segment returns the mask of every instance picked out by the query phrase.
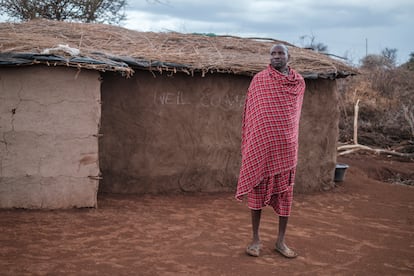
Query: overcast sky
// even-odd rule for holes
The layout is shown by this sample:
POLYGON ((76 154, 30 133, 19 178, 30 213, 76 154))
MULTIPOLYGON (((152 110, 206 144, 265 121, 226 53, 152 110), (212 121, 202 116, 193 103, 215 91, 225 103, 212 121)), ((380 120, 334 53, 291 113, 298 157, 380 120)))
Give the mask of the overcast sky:
POLYGON ((262 37, 283 40, 301 47, 310 43, 310 38, 314 38, 316 43, 322 43, 328 47, 328 52, 340 56, 346 56, 356 65, 365 54, 380 54, 384 48, 397 49, 397 63, 406 62, 409 58, 409 54, 414 51, 414 0, 280 0, 206 0, 202 1, 188 0, 128 0, 127 20, 122 26, 141 31, 175 31, 185 33, 208 33, 234 35, 245 37, 262 37))

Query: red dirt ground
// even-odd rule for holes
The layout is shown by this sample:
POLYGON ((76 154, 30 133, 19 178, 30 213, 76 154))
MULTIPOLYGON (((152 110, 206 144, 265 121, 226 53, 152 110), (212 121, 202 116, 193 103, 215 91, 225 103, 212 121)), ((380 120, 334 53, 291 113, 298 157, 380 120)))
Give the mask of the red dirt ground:
POLYGON ((397 179, 414 180, 414 164, 370 155, 352 155, 338 160, 350 165, 343 180, 334 190, 307 195, 296 195, 287 233, 287 243, 301 254, 297 259, 287 260, 273 250, 277 226, 277 221, 271 209, 265 208, 262 216, 261 235, 264 246, 262 255, 256 258, 245 255, 244 250, 250 238, 250 214, 244 202, 236 202, 231 194, 197 195, 128 196, 101 195, 99 199, 99 208, 59 211, 0 210, 0 275, 278 275, 414 275, 414 186, 380 182, 376 179, 397 179))

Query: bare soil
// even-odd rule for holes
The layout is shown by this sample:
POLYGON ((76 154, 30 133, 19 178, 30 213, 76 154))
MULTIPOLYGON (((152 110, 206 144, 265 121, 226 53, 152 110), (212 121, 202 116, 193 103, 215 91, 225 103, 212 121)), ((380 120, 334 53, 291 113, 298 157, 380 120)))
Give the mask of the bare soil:
POLYGON ((414 186, 401 184, 414 180, 414 163, 379 156, 354 154, 338 160, 349 165, 343 182, 338 182, 336 188, 330 191, 295 195, 293 210, 288 226, 287 241, 300 255, 297 259, 287 260, 273 250, 277 228, 277 220, 271 208, 266 208, 263 213, 261 228, 261 236, 264 246, 261 257, 248 257, 243 251, 250 238, 250 214, 245 203, 235 201, 232 194, 150 195, 140 196, 100 195, 98 208, 58 211, 0 210, 0 275, 274 275, 278 274, 293 275, 414 275, 414 186))

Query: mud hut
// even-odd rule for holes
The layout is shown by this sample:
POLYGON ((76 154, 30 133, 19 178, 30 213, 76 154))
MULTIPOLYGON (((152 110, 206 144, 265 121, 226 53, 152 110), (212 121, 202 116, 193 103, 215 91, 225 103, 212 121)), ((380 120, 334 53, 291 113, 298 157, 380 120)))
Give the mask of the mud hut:
MULTIPOLYGON (((233 191, 236 186, 240 163, 240 125, 245 94, 252 76, 268 64, 268 51, 277 40, 196 34, 138 32, 110 25, 70 23, 40 20, 17 24, 0 23, 0 208, 48 208, 97 207, 97 193, 156 193, 233 191)), ((299 162, 295 190, 301 192, 332 188, 335 168, 339 113, 336 80, 356 73, 353 69, 329 57, 285 43, 289 48, 292 58, 290 65, 302 74, 307 83, 300 128, 299 162)))

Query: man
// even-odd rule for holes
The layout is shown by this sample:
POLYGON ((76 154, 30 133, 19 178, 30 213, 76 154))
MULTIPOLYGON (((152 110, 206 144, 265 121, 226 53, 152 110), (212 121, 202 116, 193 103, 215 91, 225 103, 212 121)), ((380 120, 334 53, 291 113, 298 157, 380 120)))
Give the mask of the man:
POLYGON ((241 200, 245 194, 248 199, 248 206, 251 210, 252 234, 252 242, 246 247, 246 254, 258 257, 262 246, 260 242, 259 229, 262 208, 270 204, 279 217, 279 231, 274 249, 287 258, 297 258, 297 253, 288 247, 285 242, 285 235, 293 197, 293 188, 297 162, 299 121, 305 87, 304 79, 294 70, 287 65, 290 58, 287 46, 278 43, 270 49, 270 65, 264 70, 254 76, 249 87, 245 102, 242 126, 242 143, 241 148, 242 160, 236 195, 236 199, 241 200))

